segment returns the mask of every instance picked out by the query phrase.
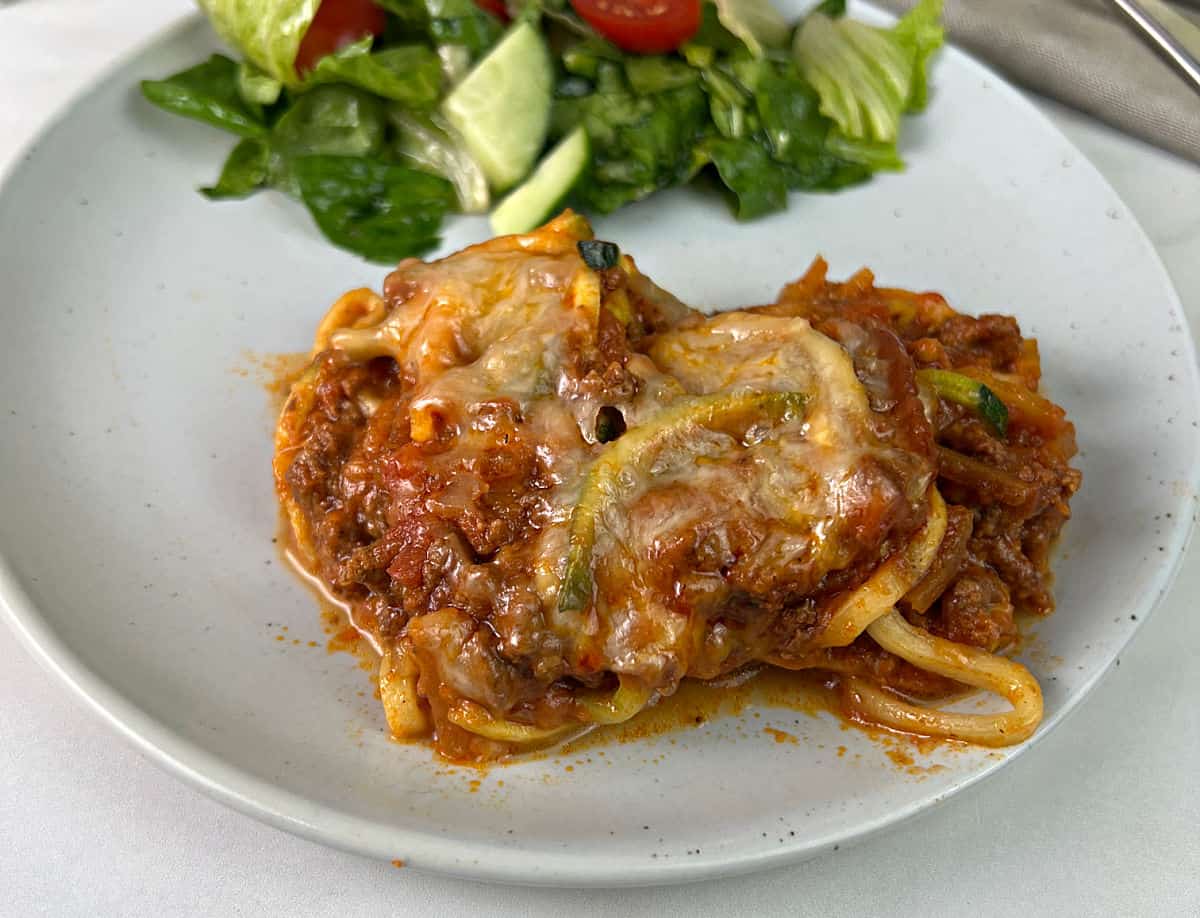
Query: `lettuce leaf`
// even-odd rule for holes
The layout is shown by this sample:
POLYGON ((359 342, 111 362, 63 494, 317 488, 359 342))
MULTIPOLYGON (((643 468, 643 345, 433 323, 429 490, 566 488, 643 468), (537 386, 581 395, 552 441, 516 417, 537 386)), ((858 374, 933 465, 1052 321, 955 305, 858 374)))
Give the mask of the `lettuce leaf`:
POLYGON ((688 181, 699 167, 693 150, 708 124, 706 96, 697 83, 662 90, 649 95, 636 95, 628 86, 620 65, 604 62, 594 93, 578 97, 557 98, 552 118, 552 133, 560 136, 582 123, 591 143, 593 160, 590 178, 575 190, 574 203, 594 213, 607 213, 658 190, 688 181))
POLYGON ((944 35, 939 21, 943 0, 921 0, 893 29, 878 29, 850 19, 833 19, 821 12, 808 16, 796 33, 792 50, 802 72, 820 95, 821 112, 833 120, 846 139, 891 143, 897 139, 901 114, 920 110, 927 102, 928 87, 926 70, 931 54, 942 44, 944 35))
POLYGON ((394 150, 401 162, 446 179, 454 186, 461 212, 473 214, 487 212, 490 201, 487 179, 478 163, 471 157, 449 123, 439 113, 417 115, 394 107, 387 116, 395 132, 394 150))
POLYGON ((258 137, 264 135, 267 130, 259 107, 245 101, 239 91, 238 65, 223 55, 212 55, 206 62, 161 80, 146 80, 141 83, 141 90, 146 99, 169 112, 200 121, 244 137, 258 137))
POLYGON ((212 200, 245 198, 268 183, 270 167, 270 147, 264 140, 257 138, 246 138, 239 142, 231 152, 222 169, 219 179, 215 185, 200 189, 201 193, 212 200))
POLYGON ((293 169, 302 199, 323 234, 332 242, 373 262, 394 264, 402 258, 420 255, 437 246, 442 218, 455 204, 455 193, 448 182, 422 172, 370 158, 342 156, 302 156, 293 161, 293 169))
POLYGON ((894 143, 850 139, 844 136, 826 115, 821 112, 819 95, 792 63, 757 62, 753 81, 755 110, 767 148, 775 160, 792 168, 792 189, 831 190, 866 178, 874 171, 899 169, 903 167, 894 143))
POLYGON ((780 162, 798 163, 825 152, 832 123, 819 111, 820 101, 813 87, 791 66, 763 66, 754 81, 754 104, 772 156, 780 162))
POLYGON ((290 108, 276 122, 269 137, 270 154, 267 184, 298 198, 301 192, 292 167, 297 158, 310 155, 348 156, 374 156, 383 149, 386 128, 383 102, 364 92, 344 85, 319 86, 297 97, 290 108))
POLYGON ((319 87, 296 98, 292 105, 279 119, 272 130, 270 139, 273 150, 286 155, 322 154, 344 156, 370 156, 379 151, 383 144, 385 128, 383 105, 380 101, 366 93, 346 86, 333 85, 319 87))
MULTIPOLYGON (((592 80, 597 80, 605 63, 619 63, 626 59, 623 53, 614 45, 598 36, 590 36, 564 49, 561 55, 561 62, 564 69, 569 73, 592 80)), ((614 72, 611 67, 607 72, 614 72)))
POLYGON ((238 63, 237 80, 238 91, 244 101, 251 105, 270 106, 277 102, 282 92, 282 83, 264 72, 246 59, 238 63))
POLYGON ((297 87, 301 81, 293 65, 300 45, 322 0, 197 0, 219 35, 229 44, 237 49, 262 71, 289 87, 297 87))
POLYGON ((400 45, 372 53, 372 38, 365 38, 320 59, 305 81, 305 87, 329 83, 343 83, 352 85, 413 108, 428 108, 433 106, 440 94, 442 77, 441 62, 433 50, 423 45, 400 45))
POLYGON ((722 24, 719 12, 714 3, 701 2, 701 20, 697 32, 679 50, 688 63, 695 67, 707 67, 712 65, 719 53, 732 51, 744 47, 744 42, 722 24))
POLYGON ((639 95, 648 95, 693 84, 700 78, 698 72, 680 60, 661 55, 639 55, 626 58, 624 62, 625 76, 632 90, 639 95))
POLYGON ((748 220, 786 208, 788 187, 786 174, 761 146, 748 139, 713 138, 704 145, 704 150, 711 160, 725 186, 733 193, 736 203, 735 213, 739 220, 748 220))
POLYGON ((375 0, 379 5, 394 15, 402 25, 405 33, 428 37, 435 46, 454 45, 465 47, 475 58, 498 40, 504 29, 499 19, 476 5, 473 0, 375 0))
POLYGON ((909 50, 913 57, 913 80, 905 112, 918 112, 924 110, 928 101, 928 69, 930 57, 944 44, 945 33, 941 22, 942 0, 922 0, 892 30, 892 36, 909 50))
POLYGON ((425 0, 430 19, 429 34, 435 44, 453 44, 465 46, 475 55, 479 55, 496 42, 505 30, 499 19, 478 7, 473 0, 425 0))
POLYGON ((826 149, 832 154, 848 162, 856 163, 867 168, 868 172, 877 171, 901 171, 905 166, 894 143, 887 143, 868 140, 847 138, 838 131, 833 129, 826 140, 826 149))
POLYGON ((792 28, 769 0, 715 0, 718 17, 722 26, 742 41, 754 56, 760 58, 766 55, 768 49, 785 46, 792 28))

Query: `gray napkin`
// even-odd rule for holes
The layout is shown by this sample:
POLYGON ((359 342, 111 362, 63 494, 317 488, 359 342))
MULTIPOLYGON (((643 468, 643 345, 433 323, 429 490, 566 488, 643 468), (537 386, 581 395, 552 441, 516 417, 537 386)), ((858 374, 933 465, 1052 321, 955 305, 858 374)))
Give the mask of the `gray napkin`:
MULTIPOLYGON (((946 0, 944 18, 950 40, 978 56, 1019 84, 1087 112, 1113 126, 1194 161, 1200 162, 1200 96, 1180 73, 1145 42, 1124 16, 1106 0, 946 0)), ((912 6, 912 0, 877 0, 883 6, 899 14, 912 6)), ((1177 12, 1189 15, 1179 4, 1172 5, 1177 12)))

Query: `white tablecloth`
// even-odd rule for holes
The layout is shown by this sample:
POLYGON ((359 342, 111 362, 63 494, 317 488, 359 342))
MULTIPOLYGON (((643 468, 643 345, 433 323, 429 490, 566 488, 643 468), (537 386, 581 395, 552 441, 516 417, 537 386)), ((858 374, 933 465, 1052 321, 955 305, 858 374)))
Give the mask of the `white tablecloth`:
MULTIPOLYGON (((1200 552, 1193 550, 1173 591, 1087 703, 1037 748, 993 778, 884 836, 790 869, 685 887, 611 892, 502 888, 424 875, 336 852, 268 828, 212 802, 145 761, 38 667, 8 630, 0 627, 0 916, 57 915, 366 915, 704 914, 1085 915, 1199 915, 1200 893, 1200 619, 1193 600, 1200 592, 1200 552)), ((185 0, 20 0, 0 7, 0 170, 6 167, 49 116, 113 60, 189 10, 185 0)), ((1200 328, 1200 170, 1048 104, 1051 115, 1106 175, 1140 218, 1179 288, 1193 328, 1200 328)))

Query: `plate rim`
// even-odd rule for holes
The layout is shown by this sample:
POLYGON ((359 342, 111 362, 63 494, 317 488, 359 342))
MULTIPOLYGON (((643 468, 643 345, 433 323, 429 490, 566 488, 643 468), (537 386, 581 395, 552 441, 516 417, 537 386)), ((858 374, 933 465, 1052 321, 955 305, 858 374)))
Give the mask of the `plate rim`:
MULTIPOLYGON (((480 881, 529 886, 614 888, 678 884, 738 875, 795 864, 841 846, 849 846, 907 822, 981 782, 1025 754, 1081 707, 1174 587, 1197 523, 1192 512, 1178 514, 1167 540, 1167 560, 1154 575, 1153 586, 1131 607, 1138 621, 1112 649, 1109 661, 1073 692, 1030 739, 958 781, 938 795, 920 799, 845 829, 767 849, 668 861, 600 866, 587 855, 538 850, 535 871, 528 849, 455 839, 348 815, 251 774, 186 739, 121 693, 83 662, 41 615, 0 553, 0 613, 39 665, 69 686, 72 695, 153 764, 215 800, 268 825, 340 850, 383 860, 401 856, 419 871, 480 881), (385 832, 398 842, 385 844, 385 832)), ((1082 165, 1118 201, 1121 218, 1130 221, 1165 284, 1166 308, 1173 310, 1183 328, 1191 394, 1200 396, 1200 374, 1196 343, 1175 284, 1158 251, 1132 211, 1086 154, 1021 90, 971 54, 948 42, 942 53, 975 72, 1072 150, 1082 165)), ((0 171, 0 197, 44 140, 64 124, 82 102, 140 54, 196 26, 202 14, 190 10, 121 53, 68 97, 0 171)), ((1186 480, 1193 495, 1200 491, 1200 429, 1191 434, 1191 464, 1186 480)), ((894 17, 863 0, 854 0, 854 6, 878 16, 894 17)))

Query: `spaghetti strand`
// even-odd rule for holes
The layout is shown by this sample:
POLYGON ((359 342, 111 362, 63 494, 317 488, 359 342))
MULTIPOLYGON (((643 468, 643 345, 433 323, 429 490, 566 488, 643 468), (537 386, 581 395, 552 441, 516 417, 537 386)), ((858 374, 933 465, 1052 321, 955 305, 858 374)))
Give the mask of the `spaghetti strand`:
POLYGON ((853 642, 870 624, 893 608, 898 601, 923 578, 935 560, 947 527, 947 507, 936 487, 931 487, 929 496, 930 510, 926 523, 909 544, 887 561, 861 586, 853 591, 834 612, 827 627, 815 644, 816 648, 847 646, 853 642))
POLYGON ((988 746, 1006 746, 1022 742, 1034 733, 1043 716, 1043 699, 1039 685, 1028 669, 1019 663, 976 648, 937 637, 908 623, 899 612, 893 609, 870 624, 866 631, 880 647, 916 666, 974 687, 986 689, 1004 697, 1013 706, 1011 711, 992 714, 966 714, 915 705, 858 677, 851 677, 844 682, 844 702, 850 715, 906 732, 945 737, 988 746))

